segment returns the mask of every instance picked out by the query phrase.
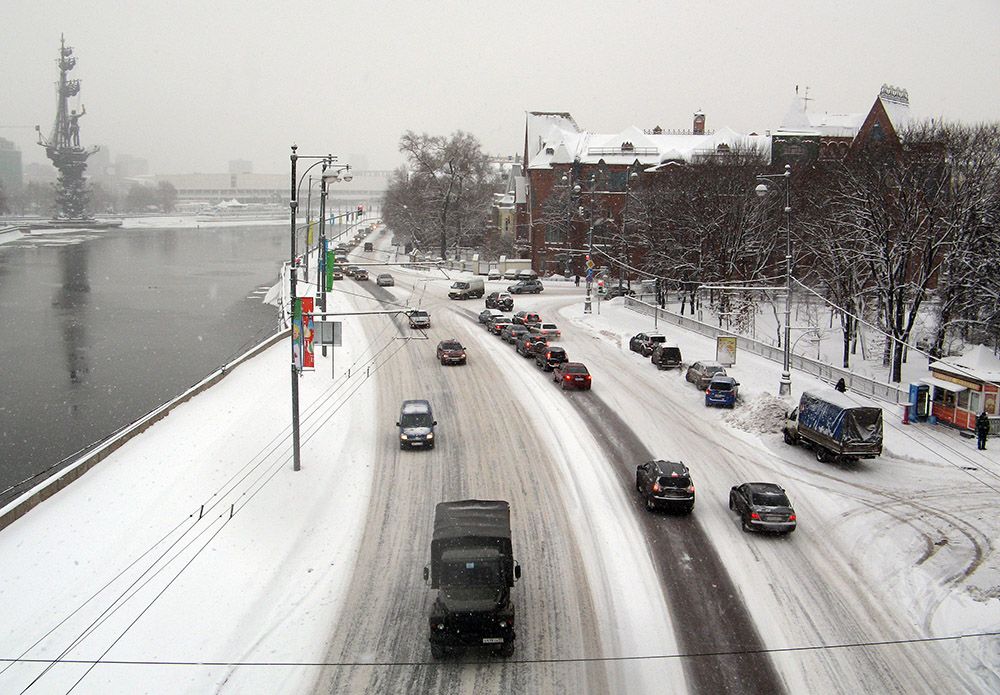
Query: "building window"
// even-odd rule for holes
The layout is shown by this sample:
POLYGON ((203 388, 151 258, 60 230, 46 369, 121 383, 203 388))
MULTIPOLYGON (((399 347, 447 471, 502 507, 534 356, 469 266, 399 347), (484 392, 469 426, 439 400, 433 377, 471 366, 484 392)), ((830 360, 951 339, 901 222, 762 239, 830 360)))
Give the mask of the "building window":
POLYGON ((970 392, 969 398, 968 409, 970 412, 977 413, 981 412, 982 396, 981 392, 970 392))
POLYGON ((970 399, 969 394, 971 393, 967 389, 962 391, 958 393, 957 403, 959 408, 965 410, 970 410, 970 399))

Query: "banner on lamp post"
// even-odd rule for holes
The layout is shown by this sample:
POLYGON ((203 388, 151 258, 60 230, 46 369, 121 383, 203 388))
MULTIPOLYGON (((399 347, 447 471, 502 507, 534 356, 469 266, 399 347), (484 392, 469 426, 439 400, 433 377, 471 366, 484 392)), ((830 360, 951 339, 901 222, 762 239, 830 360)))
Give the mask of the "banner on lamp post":
POLYGON ((292 315, 292 342, 293 366, 300 372, 303 367, 303 336, 302 313, 302 298, 296 298, 293 300, 292 315))
POLYGON ((312 315, 314 308, 314 299, 311 297, 302 297, 301 302, 302 334, 302 349, 303 359, 302 368, 315 368, 314 354, 313 350, 314 336, 314 320, 312 315))
POLYGON ((329 250, 326 252, 325 265, 325 287, 327 292, 331 291, 333 286, 333 279, 335 267, 335 253, 329 250))
POLYGON ((307 246, 307 250, 313 244, 314 234, 314 229, 315 223, 309 219, 307 222, 307 240, 306 242, 307 246))

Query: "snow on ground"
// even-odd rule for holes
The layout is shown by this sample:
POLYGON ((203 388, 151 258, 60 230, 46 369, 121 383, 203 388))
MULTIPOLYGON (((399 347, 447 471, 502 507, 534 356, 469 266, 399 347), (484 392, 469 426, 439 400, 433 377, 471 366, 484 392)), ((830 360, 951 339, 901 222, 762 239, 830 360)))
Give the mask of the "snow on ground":
MULTIPOLYGON (((364 443, 377 435, 371 384, 364 376, 367 341, 350 341, 336 351, 337 380, 302 378, 303 427, 302 472, 285 476, 292 463, 286 442, 289 405, 288 344, 284 341, 234 371, 218 385, 175 409, 170 416, 121 448, 84 477, 0 533, 0 608, 5 618, 0 629, 0 657, 191 661, 319 661, 338 609, 338 597, 349 578, 367 503, 372 472, 364 443), (103 647, 121 636, 117 646, 102 655, 103 647)), ((910 562, 920 537, 904 524, 883 528, 857 560, 887 596, 896 596, 916 625, 940 637, 995 630, 1000 626, 1000 563, 992 545, 1000 534, 996 511, 962 520, 962 498, 948 501, 949 485, 972 474, 998 488, 1000 445, 981 452, 951 429, 926 425, 900 425, 900 407, 881 404, 886 416, 886 454, 876 468, 875 483, 911 497, 933 489, 952 506, 955 518, 936 518, 944 544, 930 546, 922 563, 910 562), (956 584, 950 574, 959 560, 949 554, 950 523, 975 540, 982 553, 967 577, 956 584), (893 477, 897 461, 912 479, 893 477)), ((781 366, 741 353, 731 371, 741 383, 741 404, 730 413, 711 413, 705 419, 707 429, 723 423, 741 438, 767 452, 780 446, 780 415, 785 403, 775 395, 781 366)), ((608 350, 626 350, 629 336, 653 328, 652 319, 628 310, 617 300, 600 304, 600 313, 583 316, 578 305, 563 309, 560 321, 589 331, 608 350)), ((205 692, 217 690, 232 674, 223 666, 154 669, 157 687, 170 692, 205 692)), ((104 663, 89 673, 75 692, 107 693, 109 683, 135 693, 144 690, 152 671, 104 663)), ((253 675, 262 692, 298 692, 312 681, 310 668, 263 669, 253 675)), ((592 491, 581 490, 580 509, 599 538, 623 531, 586 496, 613 484, 594 479, 592 491)), ((977 651, 982 684, 997 683, 999 667, 995 640, 969 639, 954 648, 977 651)), ((19 691, 45 668, 44 663, 0 663, 0 692, 19 691)), ((669 326, 687 361, 715 358, 714 340, 669 326)), ((59 664, 43 677, 41 692, 65 692, 89 667, 85 664, 59 664)), ((833 541, 847 547, 870 535, 871 518, 860 515, 832 528, 833 541)), ((802 489, 798 492, 809 506, 845 512, 850 505, 826 493, 802 489)), ((399 269, 395 276, 427 280, 417 285, 437 292, 448 284, 440 272, 399 269)), ((831 387, 793 372, 793 389, 831 387)), ((617 637, 622 651, 639 648, 634 634, 617 637)), ((630 576, 624 559, 621 582, 645 582, 647 578, 630 576)), ((703 408, 700 394, 691 389, 691 408, 703 408)), ((396 295, 417 305, 421 291, 396 295)), ((344 335, 363 335, 361 321, 355 330, 345 326, 344 335)), ((330 369, 329 361, 318 357, 317 371, 330 369)))

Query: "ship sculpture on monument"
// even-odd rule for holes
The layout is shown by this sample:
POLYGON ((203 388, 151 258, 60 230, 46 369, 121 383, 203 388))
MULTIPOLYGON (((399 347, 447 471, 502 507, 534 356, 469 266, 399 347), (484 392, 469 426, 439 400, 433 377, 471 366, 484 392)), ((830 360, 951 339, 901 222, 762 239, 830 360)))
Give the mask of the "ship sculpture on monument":
POLYGON ((60 76, 57 84, 58 96, 56 119, 50 136, 46 138, 42 133, 40 126, 35 126, 38 136, 38 144, 44 147, 48 157, 59 172, 56 188, 56 221, 92 221, 87 212, 89 193, 84 175, 87 158, 98 151, 100 147, 83 148, 80 143, 80 118, 86 114, 86 108, 81 106, 80 112, 69 108, 69 99, 79 94, 80 80, 66 78, 69 71, 73 69, 77 61, 73 54, 73 48, 67 46, 62 35, 59 60, 60 76))

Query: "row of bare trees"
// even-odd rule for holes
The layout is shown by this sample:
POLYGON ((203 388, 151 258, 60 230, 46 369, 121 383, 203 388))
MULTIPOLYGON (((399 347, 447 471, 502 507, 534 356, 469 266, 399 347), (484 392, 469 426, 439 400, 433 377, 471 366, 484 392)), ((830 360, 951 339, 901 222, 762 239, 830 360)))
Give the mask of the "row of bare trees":
MULTIPOLYGON (((885 359, 898 383, 905 352, 920 314, 934 314, 937 326, 931 350, 943 351, 951 338, 1000 345, 1000 236, 996 225, 1000 216, 1000 126, 994 124, 973 126, 938 123, 911 127, 895 142, 874 143, 853 152, 847 159, 794 167, 790 186, 793 277, 839 309, 844 338, 844 365, 848 367, 858 334, 859 320, 870 321, 887 335, 885 359)), ((767 169, 761 152, 736 152, 673 168, 668 174, 654 177, 631 195, 624 226, 629 247, 645 249, 641 268, 688 295, 693 307, 697 286, 718 284, 776 286, 784 281, 785 243, 784 196, 775 194, 759 201, 754 194, 756 176, 767 169)), ((724 314, 759 311, 760 292, 724 292, 714 295, 719 302, 713 309, 724 314)))
POLYGON ((407 164, 394 172, 384 199, 383 216, 390 228, 423 250, 437 248, 439 257, 446 258, 449 250, 465 246, 481 246, 494 193, 502 190, 503 179, 473 135, 458 130, 450 136, 435 136, 408 131, 401 137, 399 149, 406 156, 407 164))

